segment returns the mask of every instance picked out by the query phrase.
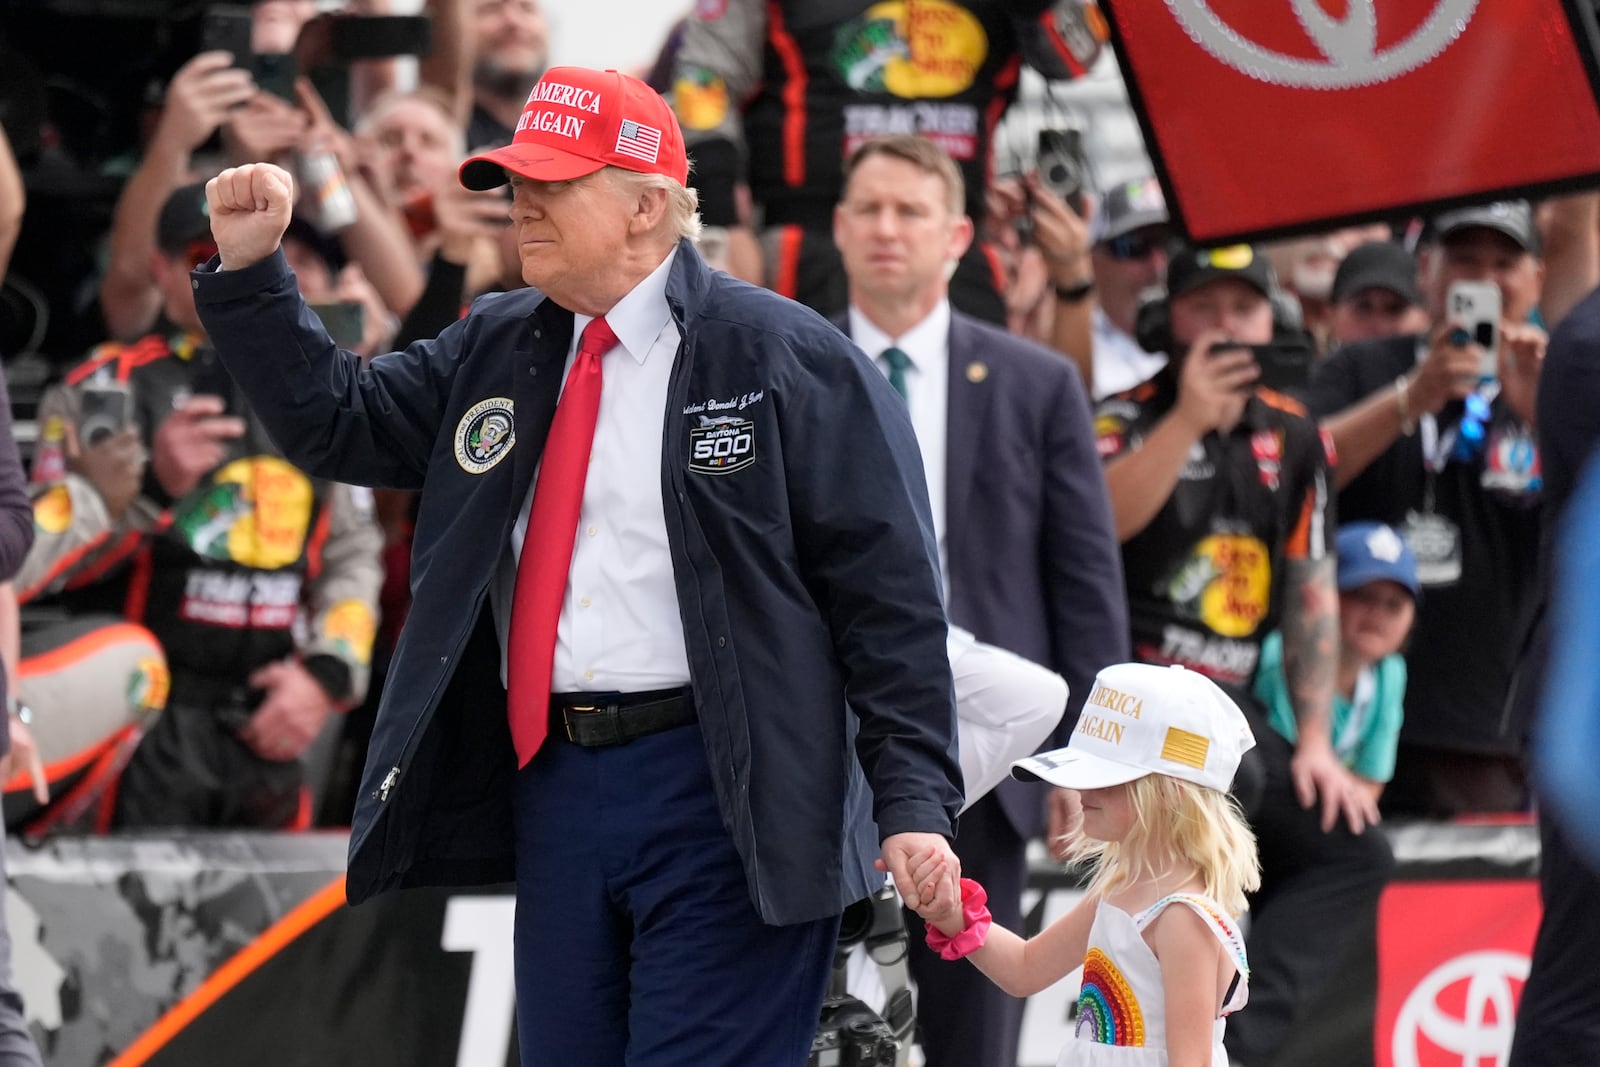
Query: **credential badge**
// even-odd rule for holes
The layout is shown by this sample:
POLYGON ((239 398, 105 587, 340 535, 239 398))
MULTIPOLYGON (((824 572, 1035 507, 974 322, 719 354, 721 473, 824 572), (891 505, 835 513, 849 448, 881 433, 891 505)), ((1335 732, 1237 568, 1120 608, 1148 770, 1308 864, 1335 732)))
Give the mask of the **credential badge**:
POLYGON ((455 456, 461 468, 471 474, 482 474, 498 464, 509 452, 515 441, 513 400, 503 397, 492 397, 479 402, 468 409, 459 421, 455 435, 455 456))

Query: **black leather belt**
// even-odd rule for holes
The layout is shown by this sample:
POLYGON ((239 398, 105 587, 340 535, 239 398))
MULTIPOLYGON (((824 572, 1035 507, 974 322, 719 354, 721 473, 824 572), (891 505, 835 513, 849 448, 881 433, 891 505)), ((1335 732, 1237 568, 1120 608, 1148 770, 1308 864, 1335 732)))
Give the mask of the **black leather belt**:
POLYGON ((696 721, 695 710, 688 688, 626 694, 590 693, 553 694, 550 701, 551 732, 583 747, 601 747, 622 744, 642 736, 690 724, 696 721))

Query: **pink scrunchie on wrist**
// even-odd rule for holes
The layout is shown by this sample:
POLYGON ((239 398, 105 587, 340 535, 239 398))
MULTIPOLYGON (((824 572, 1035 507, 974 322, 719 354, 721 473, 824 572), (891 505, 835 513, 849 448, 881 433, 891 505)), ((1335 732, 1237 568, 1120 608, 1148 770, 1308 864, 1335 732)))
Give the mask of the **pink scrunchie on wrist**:
POLYGON ((953 937, 945 935, 932 924, 927 924, 925 940, 929 948, 939 954, 942 959, 952 961, 962 958, 984 945, 992 922, 991 914, 986 905, 987 895, 982 886, 972 879, 962 878, 960 882, 963 911, 964 929, 953 937))

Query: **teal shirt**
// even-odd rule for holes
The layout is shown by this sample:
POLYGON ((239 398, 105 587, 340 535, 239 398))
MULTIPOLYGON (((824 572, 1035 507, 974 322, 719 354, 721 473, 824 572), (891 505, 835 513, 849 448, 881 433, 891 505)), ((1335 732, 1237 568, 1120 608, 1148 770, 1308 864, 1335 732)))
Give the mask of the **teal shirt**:
MULTIPOLYGON (((1377 782, 1388 782, 1392 776, 1403 711, 1407 674, 1403 656, 1393 653, 1370 668, 1374 691, 1364 719, 1355 724, 1353 703, 1337 691, 1334 696, 1332 735, 1335 752, 1347 768, 1360 777, 1377 782)), ((1296 722, 1283 668, 1281 633, 1273 632, 1263 644, 1254 690, 1267 707, 1271 726, 1292 743, 1297 739, 1296 722)))

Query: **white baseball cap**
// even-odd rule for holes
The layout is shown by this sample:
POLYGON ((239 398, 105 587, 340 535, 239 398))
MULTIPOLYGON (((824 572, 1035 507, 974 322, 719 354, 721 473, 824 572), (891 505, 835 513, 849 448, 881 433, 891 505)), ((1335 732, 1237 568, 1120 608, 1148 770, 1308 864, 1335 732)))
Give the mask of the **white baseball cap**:
POLYGON ((1125 662, 1100 670, 1067 746, 1011 763, 1013 777, 1026 781, 1042 781, 1072 789, 1098 789, 1128 782, 1158 772, 1224 792, 1229 788, 1243 754, 1256 744, 1245 715, 1231 698, 1205 675, 1180 667, 1125 662))

